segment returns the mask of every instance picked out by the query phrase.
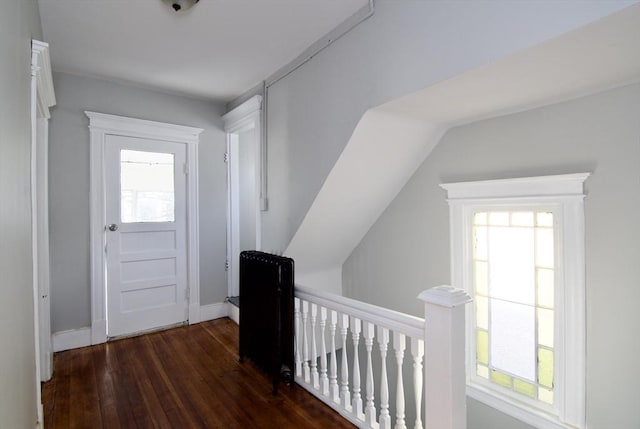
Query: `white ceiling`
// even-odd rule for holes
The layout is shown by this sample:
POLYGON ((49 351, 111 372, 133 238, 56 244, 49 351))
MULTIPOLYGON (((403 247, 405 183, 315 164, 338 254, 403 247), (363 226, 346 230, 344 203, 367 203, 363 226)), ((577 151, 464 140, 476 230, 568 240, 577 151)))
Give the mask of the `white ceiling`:
POLYGON ((55 71, 98 77, 116 81, 132 83, 169 92, 228 102, 255 85, 298 56, 309 46, 368 3, 368 0, 203 0, 192 9, 181 14, 174 13, 160 0, 39 0, 44 39, 51 45, 52 66, 55 71))

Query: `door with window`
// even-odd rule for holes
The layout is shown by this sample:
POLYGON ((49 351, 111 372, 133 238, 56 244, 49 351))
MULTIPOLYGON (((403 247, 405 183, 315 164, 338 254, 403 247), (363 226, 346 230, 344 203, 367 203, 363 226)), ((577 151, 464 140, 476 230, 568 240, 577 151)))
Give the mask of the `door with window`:
POLYGON ((105 139, 106 243, 107 324, 107 333, 109 337, 124 335, 187 321, 186 189, 186 144, 132 137, 109 135, 105 139))

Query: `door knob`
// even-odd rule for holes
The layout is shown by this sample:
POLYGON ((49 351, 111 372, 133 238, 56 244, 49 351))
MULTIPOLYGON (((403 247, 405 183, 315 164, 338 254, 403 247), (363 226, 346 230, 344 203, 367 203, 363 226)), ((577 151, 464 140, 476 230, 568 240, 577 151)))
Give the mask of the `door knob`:
POLYGON ((109 226, 108 224, 108 229, 113 232, 114 230, 115 232, 118 228, 118 225, 116 224, 110 224, 109 226))

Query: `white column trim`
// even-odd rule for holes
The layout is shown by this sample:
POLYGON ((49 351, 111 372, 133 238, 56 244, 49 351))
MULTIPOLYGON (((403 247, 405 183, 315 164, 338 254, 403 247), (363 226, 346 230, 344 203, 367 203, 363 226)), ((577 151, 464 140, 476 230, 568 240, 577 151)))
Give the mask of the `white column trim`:
POLYGON ((199 247, 198 190, 198 150, 199 136, 204 129, 86 111, 85 113, 89 119, 90 137, 90 214, 91 268, 91 344, 105 343, 107 339, 106 294, 104 251, 106 243, 104 234, 106 225, 104 153, 106 135, 121 135, 182 143, 187 144, 187 166, 188 172, 187 187, 187 288, 189 296, 188 317, 190 323, 198 323, 200 319, 199 247))

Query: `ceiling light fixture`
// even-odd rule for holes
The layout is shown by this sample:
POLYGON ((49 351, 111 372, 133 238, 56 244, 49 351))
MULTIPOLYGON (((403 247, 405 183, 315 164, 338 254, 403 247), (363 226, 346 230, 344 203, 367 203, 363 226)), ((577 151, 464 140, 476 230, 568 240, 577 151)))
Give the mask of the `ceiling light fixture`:
POLYGON ((189 9, 199 2, 199 0, 163 0, 163 2, 169 6, 175 12, 181 12, 185 11, 189 9))

